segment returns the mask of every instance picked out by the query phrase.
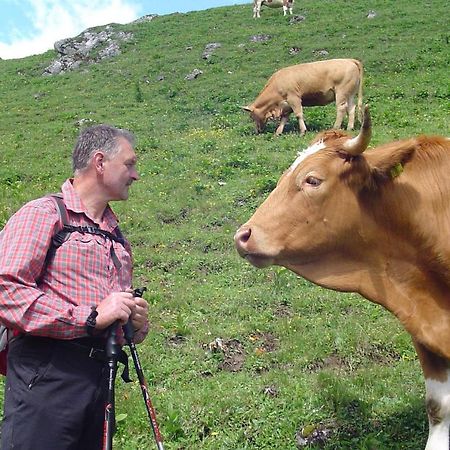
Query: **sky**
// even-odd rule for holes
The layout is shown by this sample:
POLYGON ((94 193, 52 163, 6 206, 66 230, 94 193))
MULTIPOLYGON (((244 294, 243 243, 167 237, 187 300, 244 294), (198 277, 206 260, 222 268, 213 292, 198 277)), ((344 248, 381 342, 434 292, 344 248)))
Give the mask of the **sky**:
POLYGON ((250 0, 0 0, 0 58, 7 59, 22 58, 28 56, 45 52, 53 47, 54 42, 62 39, 76 36, 88 28, 113 23, 125 24, 145 15, 152 14, 164 15, 176 12, 180 13, 207 9, 217 7, 249 3, 249 9, 251 9, 250 0))

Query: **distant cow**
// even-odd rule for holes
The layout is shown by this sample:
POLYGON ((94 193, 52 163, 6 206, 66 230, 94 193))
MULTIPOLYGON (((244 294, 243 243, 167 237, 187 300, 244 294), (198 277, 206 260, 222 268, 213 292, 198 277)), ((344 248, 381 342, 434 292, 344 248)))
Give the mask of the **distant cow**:
POLYGON ((294 0, 253 0, 253 18, 260 18, 260 14, 261 6, 267 6, 273 8, 277 8, 282 7, 284 15, 287 15, 288 10, 291 15, 292 11, 294 0))
POLYGON ((321 106, 336 101, 337 113, 334 128, 340 128, 345 115, 348 114, 348 130, 353 129, 355 120, 355 96, 358 92, 358 107, 360 111, 362 104, 363 68, 361 61, 353 59, 333 59, 294 65, 279 70, 272 75, 261 92, 253 103, 242 108, 250 113, 255 123, 257 132, 262 132, 268 119, 281 119, 275 134, 280 135, 289 119, 289 116, 293 111, 298 119, 300 133, 303 135, 307 130, 303 116, 303 106, 321 106))
POLYGON ((276 188, 248 221, 235 234, 235 244, 240 255, 258 268, 278 264, 321 286, 339 291, 356 292, 391 311, 411 335, 422 367, 426 386, 426 404, 429 421, 429 434, 426 450, 449 450, 450 400, 450 138, 421 136, 390 143, 365 152, 371 136, 370 118, 367 109, 360 134, 354 139, 342 131, 327 131, 298 157, 280 179, 276 188))

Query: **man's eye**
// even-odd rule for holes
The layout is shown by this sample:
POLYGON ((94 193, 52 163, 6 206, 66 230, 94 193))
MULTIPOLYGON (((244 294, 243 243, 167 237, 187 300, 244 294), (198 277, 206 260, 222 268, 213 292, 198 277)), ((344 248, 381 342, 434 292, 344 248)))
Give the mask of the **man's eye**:
POLYGON ((323 181, 313 176, 308 176, 305 181, 305 182, 311 186, 318 187, 322 182, 323 181))

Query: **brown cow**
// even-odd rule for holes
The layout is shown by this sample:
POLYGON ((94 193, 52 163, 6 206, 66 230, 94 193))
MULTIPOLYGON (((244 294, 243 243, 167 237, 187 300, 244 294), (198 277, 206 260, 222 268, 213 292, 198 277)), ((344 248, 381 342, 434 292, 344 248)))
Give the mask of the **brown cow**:
POLYGON ((291 15, 293 12, 292 7, 295 0, 253 0, 253 18, 260 18, 261 6, 267 6, 273 8, 277 8, 282 7, 284 16, 286 16, 288 11, 291 15))
POLYGON ((240 255, 255 266, 261 268, 274 264, 283 266, 321 286, 339 291, 356 292, 391 311, 411 335, 424 373, 426 388, 426 404, 429 421, 429 434, 426 450, 449 450, 450 400, 450 138, 421 136, 390 143, 365 152, 371 136, 370 118, 367 109, 359 136, 352 138, 342 131, 327 131, 298 157, 289 169, 284 173, 275 189, 253 215, 235 234, 235 244, 240 255))
POLYGON ((249 112, 255 123, 258 134, 263 130, 268 119, 282 119, 275 133, 280 136, 289 118, 289 114, 293 111, 298 119, 300 131, 302 135, 306 132, 306 126, 303 117, 303 106, 321 106, 336 101, 337 113, 334 128, 340 128, 345 114, 348 113, 348 130, 353 129, 355 118, 355 96, 358 92, 358 109, 361 110, 362 104, 363 69, 361 61, 353 59, 333 59, 294 65, 279 70, 272 75, 261 92, 253 103, 242 108, 249 112))

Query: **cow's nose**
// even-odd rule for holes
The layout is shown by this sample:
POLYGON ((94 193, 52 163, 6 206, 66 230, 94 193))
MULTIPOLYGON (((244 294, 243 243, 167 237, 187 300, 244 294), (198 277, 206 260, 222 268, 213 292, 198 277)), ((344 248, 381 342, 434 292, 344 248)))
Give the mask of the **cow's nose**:
POLYGON ((238 250, 243 250, 246 246, 246 244, 250 238, 251 234, 251 228, 240 228, 236 233, 234 237, 235 244, 238 250))

